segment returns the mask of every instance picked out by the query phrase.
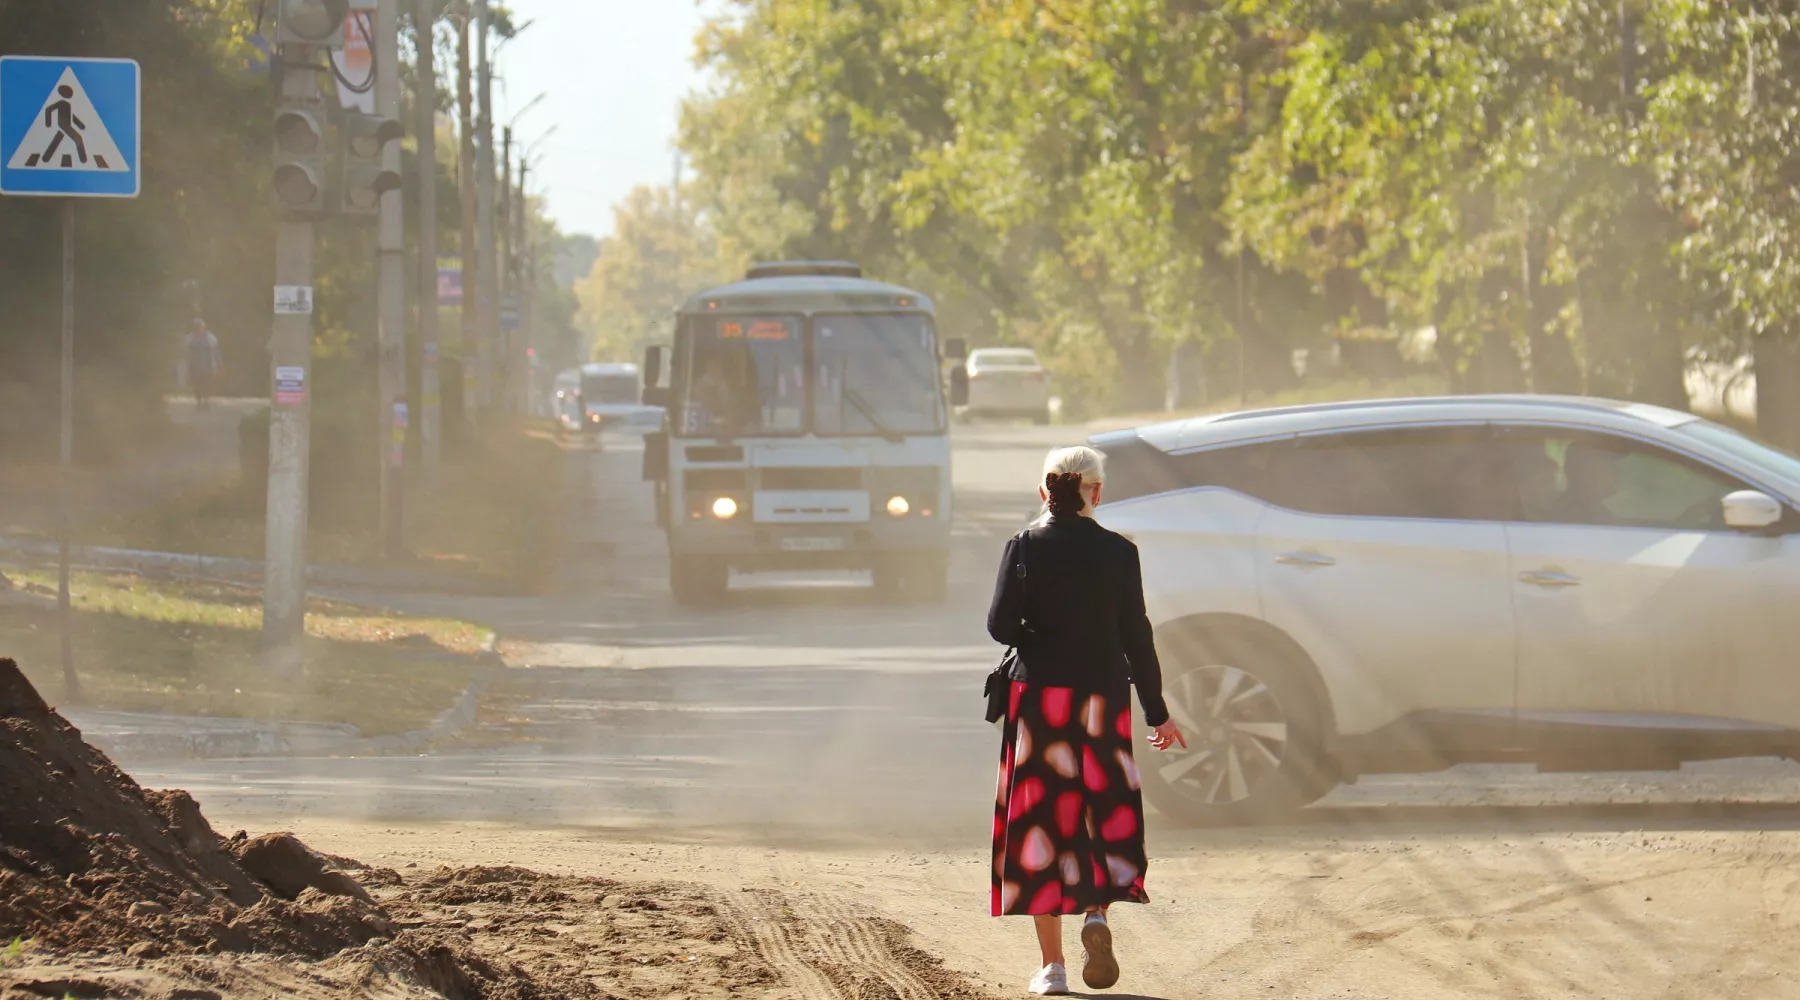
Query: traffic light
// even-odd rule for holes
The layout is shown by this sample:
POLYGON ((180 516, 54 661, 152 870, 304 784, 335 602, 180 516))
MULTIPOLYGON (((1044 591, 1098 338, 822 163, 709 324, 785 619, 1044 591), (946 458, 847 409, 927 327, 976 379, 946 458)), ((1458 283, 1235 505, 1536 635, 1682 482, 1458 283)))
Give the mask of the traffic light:
POLYGON ((401 174, 382 166, 382 154, 386 147, 403 136, 404 128, 398 121, 380 116, 351 113, 346 116, 343 128, 343 165, 341 199, 341 211, 347 215, 372 215, 377 213, 382 194, 402 187, 401 174))
POLYGON ((348 9, 348 0, 278 0, 275 43, 279 45, 289 44, 336 48, 343 47, 344 25, 348 9))
POLYGON ((285 106, 277 109, 273 122, 274 142, 274 163, 273 186, 277 207, 286 213, 298 215, 318 215, 325 210, 324 169, 327 158, 325 134, 320 115, 308 107, 285 106))

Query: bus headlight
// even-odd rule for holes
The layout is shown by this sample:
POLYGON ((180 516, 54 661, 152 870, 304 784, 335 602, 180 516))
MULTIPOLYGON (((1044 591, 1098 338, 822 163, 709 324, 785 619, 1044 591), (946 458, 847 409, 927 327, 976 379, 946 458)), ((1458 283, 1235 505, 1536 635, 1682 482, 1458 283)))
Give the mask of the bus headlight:
POLYGON ((734 517, 738 512, 738 505, 735 500, 729 497, 719 497, 712 503, 711 510, 714 516, 721 520, 728 520, 734 517))
POLYGON ((905 497, 897 495, 889 499, 886 506, 887 512, 892 516, 897 518, 906 516, 910 511, 910 505, 905 497))

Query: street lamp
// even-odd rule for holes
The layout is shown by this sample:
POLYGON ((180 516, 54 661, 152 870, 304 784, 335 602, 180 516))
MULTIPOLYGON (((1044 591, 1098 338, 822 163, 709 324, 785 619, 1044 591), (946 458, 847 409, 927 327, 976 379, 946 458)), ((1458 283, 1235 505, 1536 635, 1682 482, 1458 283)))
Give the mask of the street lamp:
POLYGON ((533 163, 533 154, 542 143, 556 133, 557 125, 553 124, 529 144, 525 148, 522 154, 522 160, 528 163, 533 163))
POLYGON ((544 100, 547 96, 547 92, 540 92, 508 119, 507 129, 512 129, 523 116, 544 100))

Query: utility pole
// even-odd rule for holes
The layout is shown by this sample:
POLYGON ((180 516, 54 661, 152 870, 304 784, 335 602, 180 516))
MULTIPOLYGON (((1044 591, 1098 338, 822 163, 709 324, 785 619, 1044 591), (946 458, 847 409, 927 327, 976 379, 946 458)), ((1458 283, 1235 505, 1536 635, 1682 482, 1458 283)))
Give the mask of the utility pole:
POLYGON ((514 255, 516 251, 514 239, 512 173, 512 126, 502 128, 501 158, 499 173, 500 180, 497 206, 498 236, 501 246, 498 257, 502 264, 499 274, 500 289, 502 297, 515 293, 511 283, 515 266, 514 255))
POLYGON ((474 116, 471 0, 458 0, 458 74, 459 152, 458 178, 460 209, 461 316, 458 333, 462 374, 460 394, 464 419, 468 420, 477 404, 480 333, 475 310, 477 261, 476 220, 477 216, 475 122, 474 116))
POLYGON ((518 213, 516 247, 519 255, 515 265, 517 274, 514 284, 519 297, 522 339, 524 343, 527 369, 525 378, 526 412, 530 415, 533 406, 542 396, 544 389, 538 383, 539 360, 536 352, 535 303, 537 287, 535 252, 535 242, 527 191, 529 164, 527 157, 520 157, 517 195, 518 213))
POLYGON ((417 50, 417 154, 418 228, 418 318, 421 347, 420 378, 420 449, 425 483, 435 488, 441 472, 440 407, 437 276, 436 137, 435 0, 414 0, 413 17, 417 50))
MULTIPOLYGON (((380 435, 380 522, 383 551, 389 559, 401 557, 403 550, 404 437, 407 424, 405 356, 406 326, 404 261, 403 200, 398 190, 379 195, 377 291, 379 358, 377 421, 385 433, 380 435)), ((380 117, 397 121, 400 114, 399 53, 399 0, 378 0, 375 18, 376 113, 380 117)), ((395 141, 382 147, 381 168, 398 174, 402 165, 399 144, 395 141)))
POLYGON ((477 270, 476 295, 476 333, 478 354, 481 358, 478 391, 483 409, 494 407, 496 372, 493 364, 497 311, 497 279, 495 231, 495 173, 492 106, 492 72, 489 40, 490 16, 488 0, 474 0, 477 35, 478 110, 476 182, 477 270))
POLYGON ((272 380, 266 521, 262 636, 264 649, 273 667, 287 671, 299 667, 299 642, 304 633, 311 396, 312 287, 314 218, 324 211, 324 132, 319 112, 321 101, 314 61, 319 57, 320 48, 291 42, 277 47, 278 107, 274 124, 277 162, 274 185, 281 216, 276 227, 275 298, 271 340, 272 380))
MULTIPOLYGON (((504 305, 511 296, 516 310, 516 289, 512 280, 516 269, 516 244, 513 237, 511 180, 512 128, 509 124, 502 129, 501 159, 498 174, 497 240, 501 246, 496 255, 498 295, 496 301, 501 304, 498 312, 497 337, 505 381, 501 387, 504 409, 517 413, 519 400, 518 381, 519 353, 517 343, 519 339, 517 328, 509 328, 504 305)), ((516 325, 516 312, 512 320, 516 325)))

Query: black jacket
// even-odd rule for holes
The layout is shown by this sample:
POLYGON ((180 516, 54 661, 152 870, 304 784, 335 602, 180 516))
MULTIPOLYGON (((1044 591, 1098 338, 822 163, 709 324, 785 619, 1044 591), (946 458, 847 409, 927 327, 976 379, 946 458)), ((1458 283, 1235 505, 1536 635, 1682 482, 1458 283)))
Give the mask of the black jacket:
POLYGON ((988 618, 988 631, 996 641, 1018 649, 1011 679, 1036 685, 1068 687, 1123 697, 1134 682, 1149 726, 1160 725, 1168 719, 1152 628, 1146 613, 1137 546, 1086 516, 1055 517, 1027 530, 1025 579, 1020 580, 1014 570, 1020 539, 1008 540, 988 618))

